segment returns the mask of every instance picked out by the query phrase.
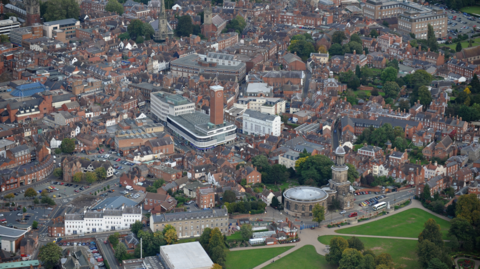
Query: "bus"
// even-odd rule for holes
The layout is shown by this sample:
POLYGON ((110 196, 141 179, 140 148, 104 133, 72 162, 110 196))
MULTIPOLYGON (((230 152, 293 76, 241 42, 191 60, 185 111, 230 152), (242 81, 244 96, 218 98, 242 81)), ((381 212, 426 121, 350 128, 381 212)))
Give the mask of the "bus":
POLYGON ((372 206, 373 210, 376 211, 380 209, 385 208, 387 204, 385 202, 381 202, 377 204, 372 206))

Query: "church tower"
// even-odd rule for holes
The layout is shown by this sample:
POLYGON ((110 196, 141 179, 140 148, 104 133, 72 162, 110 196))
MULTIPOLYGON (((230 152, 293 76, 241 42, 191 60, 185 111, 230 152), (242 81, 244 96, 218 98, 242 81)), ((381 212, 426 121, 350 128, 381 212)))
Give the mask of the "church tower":
POLYGON ((165 41, 167 37, 171 37, 173 35, 173 31, 168 24, 164 0, 161 0, 161 5, 158 18, 158 28, 154 36, 154 41, 158 42, 165 41))
POLYGON ((334 191, 336 197, 335 198, 340 201, 340 205, 344 210, 353 208, 354 202, 354 196, 350 189, 352 184, 348 180, 348 167, 345 162, 345 156, 346 152, 342 146, 338 146, 335 152, 336 158, 335 163, 332 167, 332 178, 329 183, 330 189, 334 191))
POLYGON ((27 26, 30 26, 36 23, 41 23, 40 14, 40 5, 39 0, 27 0, 26 2, 25 0, 26 16, 26 22, 27 26))
POLYGON ((212 8, 209 2, 204 10, 204 23, 202 29, 202 34, 207 37, 208 37, 208 32, 209 34, 212 30, 212 8))

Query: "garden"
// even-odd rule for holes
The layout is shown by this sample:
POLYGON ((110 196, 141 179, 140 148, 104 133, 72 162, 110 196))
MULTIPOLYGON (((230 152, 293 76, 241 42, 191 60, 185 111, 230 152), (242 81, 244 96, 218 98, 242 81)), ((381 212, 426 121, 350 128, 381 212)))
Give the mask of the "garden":
POLYGON ((266 261, 287 251, 294 246, 288 246, 286 247, 282 247, 268 248, 249 250, 229 251, 227 254, 226 264, 225 269, 237 269, 252 268, 261 264, 266 261))
POLYGON ((444 239, 448 239, 446 235, 450 226, 450 222, 427 212, 421 209, 416 208, 412 208, 388 217, 372 222, 352 227, 336 230, 337 233, 346 234, 371 235, 380 236, 391 236, 398 237, 417 238, 420 233, 423 229, 424 224, 428 219, 432 218, 440 225, 442 234, 444 239))
POLYGON ((468 259, 459 259, 457 262, 458 266, 460 266, 460 268, 469 269, 474 269, 475 267, 475 261, 468 259))

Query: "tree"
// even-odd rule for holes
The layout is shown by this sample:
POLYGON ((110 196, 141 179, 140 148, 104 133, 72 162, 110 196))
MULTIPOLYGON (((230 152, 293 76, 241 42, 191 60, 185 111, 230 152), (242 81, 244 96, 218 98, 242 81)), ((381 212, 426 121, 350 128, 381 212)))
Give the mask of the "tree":
POLYGON ((351 35, 350 40, 350 42, 356 42, 360 44, 362 44, 363 43, 361 39, 357 33, 353 33, 355 34, 351 35))
POLYGON ((291 53, 295 53, 304 60, 308 59, 309 58, 311 53, 316 53, 313 40, 310 35, 310 38, 307 38, 303 35, 296 35, 294 36, 293 36, 288 47, 288 49, 291 53))
POLYGON ((53 172, 53 174, 55 177, 62 178, 63 176, 63 172, 62 168, 55 168, 53 172))
POLYGON ((440 225, 436 223, 437 222, 433 219, 431 218, 427 220, 424 225, 424 229, 420 234, 418 238, 418 242, 420 243, 425 240, 430 240, 428 241, 432 242, 438 246, 443 246, 443 242, 440 225))
POLYGON ((361 76, 361 72, 360 67, 361 66, 357 65, 356 64, 355 75, 360 78, 361 76))
POLYGON ((32 226, 33 229, 37 229, 38 227, 38 222, 37 221, 33 221, 32 226))
POLYGON ((371 254, 363 252, 363 259, 360 264, 357 268, 360 269, 374 269, 376 268, 375 259, 371 254))
POLYGON ((333 44, 333 43, 340 44, 341 44, 343 40, 347 39, 347 37, 346 37, 344 32, 342 31, 335 31, 332 36, 332 46, 333 44))
POLYGON ((433 52, 434 51, 438 50, 438 44, 436 36, 435 38, 435 33, 433 27, 429 23, 427 27, 428 28, 427 37, 427 44, 430 48, 433 52))
POLYGON ((128 32, 124 32, 126 33, 123 33, 119 35, 119 39, 123 41, 124 40, 129 40, 130 38, 130 34, 128 32))
POLYGON ((62 141, 61 146, 62 152, 67 153, 73 153, 73 152, 75 149, 75 139, 65 138, 62 141))
POLYGON ((220 265, 215 263, 215 265, 214 263, 211 269, 220 269, 224 268, 220 265))
POLYGON ((114 248, 115 252, 115 258, 120 261, 123 259, 121 258, 127 255, 127 249, 125 245, 126 244, 120 243, 114 248))
POLYGON ((351 248, 346 248, 342 253, 342 257, 340 261, 339 262, 339 269, 347 269, 356 268, 361 264, 363 260, 363 256, 361 252, 355 249, 351 248))
POLYGON ((236 201, 236 196, 235 192, 234 192, 230 190, 226 190, 224 193, 223 198, 223 202, 226 202, 231 203, 236 201))
POLYGON ((12 193, 8 193, 10 194, 7 194, 3 197, 6 199, 11 199, 15 198, 15 195, 12 193))
POLYGON ((480 226, 480 200, 475 196, 477 195, 473 194, 463 195, 458 198, 456 205, 456 217, 463 219, 470 223, 471 225, 480 226))
POLYGON ((480 91, 480 81, 477 75, 478 74, 474 74, 472 79, 470 83, 472 93, 479 93, 480 91))
POLYGON ((131 230, 135 235, 137 235, 138 231, 142 230, 143 226, 143 225, 140 221, 135 221, 135 222, 133 225, 132 223, 131 230))
POLYGON ((422 196, 422 200, 424 201, 431 200, 431 197, 430 186, 427 184, 426 183, 423 189, 422 196))
POLYGON ((312 210, 313 221, 314 221, 318 223, 322 222, 325 218, 325 209, 324 207, 319 205, 320 204, 315 204, 315 205, 312 210))
POLYGON ((354 51, 358 54, 361 54, 363 50, 363 48, 362 43, 352 42, 352 41, 348 43, 351 53, 355 52, 354 51))
POLYGON ((176 35, 180 37, 184 36, 188 36, 193 33, 193 27, 192 20, 190 15, 184 15, 180 17, 179 16, 177 26, 175 30, 176 35))
POLYGON ((339 44, 335 43, 334 45, 333 43, 329 50, 329 54, 333 56, 334 55, 343 55, 344 53, 342 46, 339 44))
POLYGON ((163 230, 162 232, 165 240, 167 243, 168 244, 175 244, 178 239, 176 229, 172 225, 168 224, 167 224, 163 230))
POLYGON ((211 232, 208 246, 209 250, 208 252, 213 262, 223 266, 225 265, 226 257, 226 247, 224 242, 224 238, 220 231, 218 227, 215 227, 211 232))
POLYGON ((26 214, 27 210, 24 206, 22 210, 24 214, 25 212, 26 214))
POLYGON ((381 74, 381 79, 383 82, 384 83, 390 81, 395 81, 397 77, 398 70, 392 67, 388 67, 384 69, 381 74))
POLYGON ((37 199, 39 198, 35 198, 33 202, 35 203, 33 204, 38 204, 41 202, 37 199))
POLYGON ((420 102, 424 107, 428 107, 430 104, 432 100, 431 93, 426 86, 421 86, 418 90, 418 100, 420 100, 420 102))
POLYGON ((112 244, 113 247, 116 247, 118 245, 119 241, 120 234, 117 232, 115 232, 115 233, 111 235, 108 237, 108 241, 112 244))
POLYGON ((52 242, 50 242, 45 245, 39 248, 38 259, 43 262, 43 266, 46 268, 52 268, 59 263, 60 260, 63 256, 61 247, 56 244, 52 242))
POLYGON ((428 266, 427 269, 449 269, 449 267, 439 259, 438 258, 434 258, 428 262, 428 266))
MULTIPOLYGON (((334 163, 331 159, 324 155, 314 155, 316 156, 311 156, 305 159, 304 162, 301 162, 296 170, 300 177, 299 179, 299 183, 302 184, 309 179, 313 179, 317 184, 319 186, 325 185, 331 177, 331 171, 332 173, 331 167, 334 163)), ((301 159, 297 160, 298 163, 301 159)))
POLYGON ((210 235, 212 231, 212 229, 208 227, 206 227, 203 232, 199 239, 199 241, 202 246, 207 253, 209 248, 208 248, 210 237, 210 235))
POLYGON ((362 241, 358 238, 354 236, 348 239, 349 248, 355 249, 359 251, 363 251, 364 249, 364 245, 362 241))
MULTIPOLYGON (((422 86, 429 86, 433 79, 433 76, 424 70, 418 70, 413 74, 411 76, 411 88, 416 89, 417 89, 422 86)), ((413 100, 416 101, 417 99, 413 100)))
POLYGON ((227 23, 226 28, 221 32, 236 32, 239 34, 241 34, 246 26, 246 24, 245 19, 241 16, 236 16, 235 18, 227 23))
POLYGON ((344 238, 338 237, 333 237, 330 241, 330 250, 328 254, 326 254, 326 260, 331 264, 335 265, 339 265, 339 261, 341 260, 343 251, 348 248, 348 242, 344 238))
POLYGON ((458 41, 456 47, 456 52, 458 52, 462 51, 463 47, 462 49, 461 41, 458 41))
POLYGON ((375 262, 377 266, 380 265, 384 265, 388 267, 386 268, 393 268, 393 260, 390 254, 386 253, 381 253, 375 257, 375 262))
POLYGON ((62 153, 61 148, 56 148, 54 152, 56 155, 57 153, 57 155, 62 153))
POLYGON ((449 237, 455 237, 460 245, 461 246, 465 249, 469 249, 474 245, 475 235, 475 231, 473 226, 466 220, 462 218, 455 218, 451 221, 451 225, 448 233, 449 237))
POLYGON ((327 53, 328 51, 325 45, 321 45, 320 47, 319 45, 318 52, 321 53, 327 53))
POLYGON ((398 70, 399 69, 399 65, 398 60, 394 59, 390 61, 386 64, 386 67, 392 67, 398 70))
POLYGON ((378 36, 378 31, 377 33, 376 29, 372 29, 370 33, 370 36, 374 38, 377 38, 378 36))
POLYGON ((47 196, 43 196, 41 200, 41 203, 50 205, 54 205, 56 204, 54 200, 51 198, 47 196))
POLYGON ((382 23, 382 25, 388 28, 389 27, 389 23, 388 22, 384 20, 382 23))
POLYGON ((97 177, 95 173, 93 172, 87 172, 83 175, 85 176, 85 180, 90 184, 94 183, 97 179, 97 177))
POLYGON ((37 196, 37 191, 36 193, 35 189, 31 188, 29 188, 25 191, 24 196, 27 197, 33 197, 37 196))
POLYGON ((383 88, 383 90, 388 97, 392 97, 393 98, 397 97, 398 93, 399 93, 400 89, 399 85, 395 82, 391 81, 387 81, 389 82, 384 83, 383 88))
POLYGON ((410 108, 410 103, 408 101, 404 100, 403 100, 399 102, 399 107, 401 111, 408 111, 410 108))
POLYGON ((428 266, 428 262, 434 258, 437 258, 442 256, 442 252, 440 248, 433 243, 428 240, 424 240, 424 241, 418 243, 417 248, 417 255, 420 263, 424 268, 428 266))
POLYGON ((240 229, 240 233, 245 241, 249 240, 253 234, 252 227, 250 224, 243 224, 240 229))
POLYGON ((272 199, 272 201, 270 205, 271 207, 276 208, 280 205, 280 203, 277 197, 275 195, 272 199))
POLYGON ((352 183, 357 179, 360 177, 359 174, 356 169, 352 164, 347 164, 348 168, 349 168, 348 171, 347 176, 348 180, 352 183))
POLYGON ((77 182, 77 183, 82 181, 83 177, 83 176, 82 172, 78 172, 74 174, 72 180, 72 181, 77 182))
POLYGON ((127 28, 129 35, 132 39, 135 39, 139 36, 143 36, 145 31, 145 27, 144 23, 141 20, 135 19, 131 21, 127 28))
POLYGON ((104 167, 100 167, 94 170, 97 178, 99 180, 105 180, 107 175, 106 169, 104 167))
POLYGON ((106 6, 105 5, 105 10, 111 12, 115 12, 119 15, 121 16, 123 14, 124 10, 123 5, 121 4, 116 0, 109 0, 106 6))

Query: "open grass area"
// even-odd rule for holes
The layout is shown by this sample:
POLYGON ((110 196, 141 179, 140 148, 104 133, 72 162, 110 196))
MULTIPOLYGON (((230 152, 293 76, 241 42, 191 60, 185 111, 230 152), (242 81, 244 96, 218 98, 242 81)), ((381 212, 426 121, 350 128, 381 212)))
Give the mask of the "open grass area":
POLYGON ((240 231, 236 232, 233 234, 229 236, 227 236, 227 240, 231 239, 232 240, 243 240, 243 236, 242 238, 241 234, 240 231))
MULTIPOLYGON (((472 47, 479 46, 480 44, 480 38, 476 38, 471 40, 473 41, 472 46, 472 47)), ((469 42, 468 44, 468 39, 461 42, 462 48, 468 48, 469 42)), ((450 44, 445 46, 447 46, 454 50, 456 49, 457 43, 454 43, 450 44)))
MULTIPOLYGON (((358 98, 358 96, 361 92, 365 93, 367 97, 370 97, 371 95, 371 91, 363 90, 359 90, 361 91, 354 91, 356 97, 358 98)), ((385 96, 385 93, 381 91, 378 89, 376 90, 379 90, 379 95, 381 96, 385 96)))
POLYGON ((450 226, 450 222, 433 215, 421 209, 416 208, 412 208, 394 215, 365 224, 343 229, 336 230, 336 232, 344 234, 374 235, 381 236, 407 237, 416 239, 423 229, 424 227, 424 223, 430 218, 432 218, 440 225, 443 238, 447 240, 446 235, 450 226))
POLYGON ((284 182, 284 183, 280 185, 270 184, 266 184, 267 188, 271 189, 273 191, 280 191, 284 189, 286 189, 292 186, 297 186, 299 185, 297 181, 292 181, 288 182, 284 182))
POLYGON ((198 241, 194 238, 183 238, 185 239, 180 239, 176 242, 179 243, 185 243, 198 241))
MULTIPOLYGON (((415 251, 417 244, 417 240, 407 240, 374 238, 358 237, 364 243, 365 249, 371 249, 377 255, 383 253, 389 253, 392 257, 395 264, 394 268, 421 268, 421 264, 418 264, 418 260, 415 251)), ((319 236, 318 241, 329 246, 331 238, 336 237, 332 235, 328 235, 324 236, 319 236)), ((349 236, 339 236, 348 240, 349 236)))
POLYGON ((463 12, 475 14, 479 14, 480 16, 480 6, 471 6, 469 7, 465 7, 460 10, 463 12))
POLYGON ((267 248, 259 249, 248 250, 236 251, 228 251, 226 259, 226 264, 225 269, 236 269, 253 268, 274 257, 277 256, 293 247, 292 245, 288 247, 267 248))
POLYGON ((337 267, 331 265, 326 261, 325 257, 317 253, 315 249, 312 245, 307 245, 299 249, 286 256, 279 259, 264 268, 267 269, 281 269, 304 268, 310 268, 333 269, 337 267))

